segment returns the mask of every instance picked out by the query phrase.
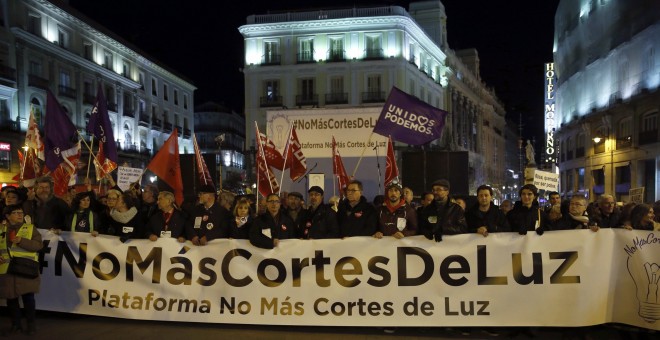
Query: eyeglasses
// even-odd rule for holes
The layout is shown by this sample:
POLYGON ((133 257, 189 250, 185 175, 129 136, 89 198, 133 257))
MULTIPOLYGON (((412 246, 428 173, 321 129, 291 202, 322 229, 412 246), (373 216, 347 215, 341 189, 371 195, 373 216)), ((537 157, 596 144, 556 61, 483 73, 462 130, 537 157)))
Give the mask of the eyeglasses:
POLYGON ((9 214, 18 215, 22 215, 25 213, 22 211, 14 211, 9 214))

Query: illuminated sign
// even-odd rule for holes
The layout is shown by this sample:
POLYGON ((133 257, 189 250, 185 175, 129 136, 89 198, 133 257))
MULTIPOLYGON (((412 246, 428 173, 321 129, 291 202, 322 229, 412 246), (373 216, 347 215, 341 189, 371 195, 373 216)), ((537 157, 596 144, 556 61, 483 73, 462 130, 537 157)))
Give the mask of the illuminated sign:
POLYGON ((11 145, 8 143, 0 143, 0 151, 10 151, 11 149, 11 145))
POLYGON ((545 63, 545 94, 544 98, 545 108, 545 130, 546 138, 545 147, 546 161, 549 163, 556 163, 557 159, 556 157, 557 151, 555 144, 554 131, 555 133, 555 103, 556 101, 555 94, 556 74, 554 68, 554 63, 545 63))

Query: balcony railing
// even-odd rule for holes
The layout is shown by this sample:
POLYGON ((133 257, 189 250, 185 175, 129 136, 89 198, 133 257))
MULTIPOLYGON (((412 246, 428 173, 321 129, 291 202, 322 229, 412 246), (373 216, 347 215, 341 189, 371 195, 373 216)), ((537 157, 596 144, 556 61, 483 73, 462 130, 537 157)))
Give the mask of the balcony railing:
POLYGON ((153 117, 152 124, 152 129, 156 130, 161 131, 162 125, 162 121, 160 119, 154 118, 153 117))
POLYGON ((625 136, 627 137, 623 137, 617 138, 616 143, 616 147, 617 149, 621 149, 628 148, 632 146, 632 137, 630 136, 625 136))
POLYGON ((328 94, 325 94, 325 103, 328 104, 347 104, 348 102, 348 94, 346 93, 332 93, 328 94))
POLYGON ((76 97, 76 90, 73 88, 63 85, 59 85, 59 92, 58 90, 59 95, 75 99, 76 97))
POLYGON ((148 127, 149 125, 149 121, 150 121, 149 117, 145 114, 140 114, 139 117, 139 125, 142 126, 148 127))
POLYGON ((296 95, 296 104, 297 106, 301 106, 318 105, 319 103, 318 98, 318 94, 307 94, 305 95, 296 95))
POLYGON ((383 91, 373 91, 371 92, 362 92, 362 102, 365 103, 375 103, 384 102, 385 100, 385 92, 383 91))
POLYGON ((28 74, 28 86, 39 88, 44 90, 48 89, 49 82, 48 79, 43 78, 35 75, 30 74, 29 76, 28 74))
POLYGON ((117 103, 108 102, 107 105, 108 110, 111 111, 117 112, 117 103))
POLYGON ((163 132, 169 133, 173 131, 173 124, 168 122, 165 122, 163 125, 163 132))
POLYGON ((327 61, 330 62, 338 62, 345 61, 346 59, 346 54, 344 50, 330 50, 328 53, 327 61))
POLYGON ((269 55, 266 55, 262 56, 262 60, 261 64, 264 65, 280 65, 281 63, 281 56, 278 54, 273 54, 269 55))
POLYGON ((188 128, 184 128, 183 131, 183 137, 186 138, 191 138, 191 129, 188 128))
POLYGON ((283 105, 282 96, 264 96, 260 97, 260 106, 263 107, 274 107, 281 106, 283 105))
POLYGON ((121 114, 125 117, 129 117, 133 118, 135 117, 135 113, 134 109, 127 107, 123 107, 123 114, 121 114))
POLYGON ((83 96, 83 103, 85 104, 89 104, 94 105, 96 101, 96 96, 92 94, 84 93, 83 96))
POLYGON ((314 51, 306 51, 297 54, 297 63, 301 64, 306 63, 313 63, 315 62, 314 57, 314 51))
POLYGON ((642 145, 654 143, 658 142, 658 130, 656 129, 654 130, 650 130, 642 132, 640 132, 639 137, 639 144, 642 145))
POLYGON ((364 59, 367 60, 383 59, 384 58, 383 49, 365 49, 365 55, 364 59))
POLYGON ((0 78, 5 79, 12 81, 16 81, 16 71, 15 69, 5 65, 0 65, 0 78))
POLYGON ((9 119, 5 119, 0 121, 0 130, 5 131, 20 131, 18 122, 9 119))

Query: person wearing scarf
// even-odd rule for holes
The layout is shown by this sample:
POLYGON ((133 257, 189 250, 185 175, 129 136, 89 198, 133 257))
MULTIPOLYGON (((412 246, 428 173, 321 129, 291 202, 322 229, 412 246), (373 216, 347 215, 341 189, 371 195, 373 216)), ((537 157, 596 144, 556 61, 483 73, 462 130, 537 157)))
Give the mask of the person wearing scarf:
POLYGON ((98 214, 90 209, 93 196, 93 192, 89 191, 79 193, 73 198, 72 206, 75 210, 67 219, 66 225, 68 230, 72 232, 84 232, 89 233, 93 236, 98 236, 100 229, 100 222, 98 214))
MULTIPOLYGON (((593 224, 586 212, 587 206, 587 202, 585 196, 576 195, 571 198, 569 208, 569 213, 564 215, 552 224, 554 224, 553 230, 564 230, 585 229, 589 229, 593 224)), ((597 229, 592 229, 593 231, 597 231, 597 229)))
POLYGON ((324 204, 324 192, 322 188, 318 186, 312 186, 308 191, 309 203, 309 207, 303 214, 304 216, 302 225, 298 225, 298 237, 302 239, 326 239, 339 237, 339 228, 336 213, 330 206, 324 204))
POLYGON ((121 242, 125 242, 132 238, 142 238, 144 232, 140 229, 142 228, 141 223, 142 221, 138 213, 138 210, 136 206, 136 200, 129 192, 124 192, 118 199, 115 205, 114 209, 110 210, 110 215, 111 219, 110 223, 114 228, 116 235, 120 237, 121 242))
POLYGON ((398 182, 394 181, 388 184, 386 188, 387 199, 384 204, 378 207, 378 231, 372 236, 379 239, 385 236, 392 236, 398 239, 416 235, 418 227, 417 222, 417 217, 415 209, 402 198, 402 188, 398 182))
POLYGON ((233 218, 230 222, 229 227, 229 238, 236 239, 249 239, 249 233, 251 226, 253 222, 253 218, 251 214, 251 208, 250 203, 247 199, 243 198, 238 201, 234 207, 233 212, 233 218))
POLYGON ((146 229, 149 240, 156 241, 160 238, 175 238, 181 243, 185 242, 185 226, 186 220, 181 211, 175 207, 175 196, 172 192, 166 191, 162 191, 158 193, 157 203, 158 209, 149 219, 146 229))

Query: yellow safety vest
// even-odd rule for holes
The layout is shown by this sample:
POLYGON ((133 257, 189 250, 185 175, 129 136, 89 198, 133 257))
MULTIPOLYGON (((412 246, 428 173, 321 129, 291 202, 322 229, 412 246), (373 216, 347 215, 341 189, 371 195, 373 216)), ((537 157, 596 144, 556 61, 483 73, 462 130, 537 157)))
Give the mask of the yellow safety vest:
MULTIPOLYGON (((5 224, 0 227, 0 254, 5 261, 0 266, 0 274, 6 274, 9 264, 10 258, 7 249, 7 244, 8 228, 5 224)), ((12 257, 23 257, 38 261, 38 253, 25 250, 18 245, 12 244, 10 249, 12 257)), ((26 239, 31 239, 34 228, 34 226, 30 224, 23 224, 18 230, 16 236, 26 239)))

